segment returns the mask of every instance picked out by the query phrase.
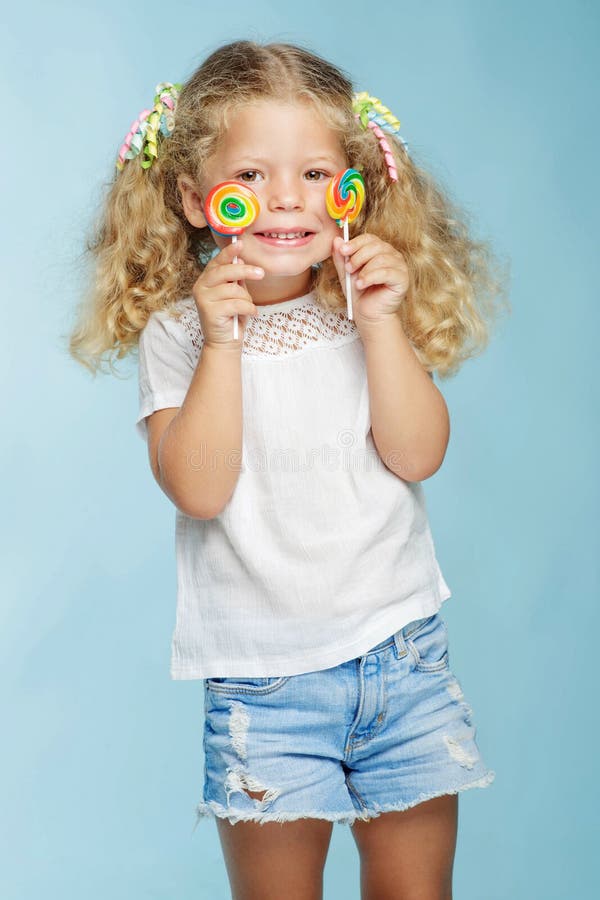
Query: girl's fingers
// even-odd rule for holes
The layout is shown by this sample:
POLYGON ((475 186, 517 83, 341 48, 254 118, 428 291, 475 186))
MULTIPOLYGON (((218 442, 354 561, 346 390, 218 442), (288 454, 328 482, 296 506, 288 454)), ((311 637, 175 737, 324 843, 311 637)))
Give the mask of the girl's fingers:
POLYGON ((233 253, 236 249, 240 247, 241 243, 240 241, 237 241, 234 247, 234 243, 230 240, 227 244, 216 253, 211 259, 208 264, 216 264, 220 258, 226 258, 233 253))
POLYGON ((364 266, 369 262, 376 259, 379 264, 385 263, 398 264, 398 259, 397 255, 392 253, 378 252, 376 248, 363 248, 363 250, 355 252, 351 257, 345 256, 345 266, 350 266, 349 271, 353 272, 362 266, 364 266))
POLYGON ((397 268, 393 267, 380 267, 360 272, 356 280, 357 287, 362 290, 372 285, 385 285, 389 290, 404 293, 405 286, 400 279, 397 268))
POLYGON ((224 301, 229 300, 233 302, 246 301, 251 299, 244 285, 237 283, 226 283, 215 286, 210 289, 210 294, 209 303, 215 302, 220 304, 224 301))
POLYGON ((231 241, 216 254, 211 259, 206 265, 206 269, 210 268, 214 268, 220 265, 232 262, 235 257, 240 255, 240 253, 243 247, 243 241, 239 239, 235 242, 231 241))
POLYGON ((209 273, 207 266, 205 284, 208 287, 213 287, 222 283, 236 281, 248 278, 259 279, 264 276, 264 271, 262 268, 239 262, 235 263, 224 263, 214 268, 209 273))
POLYGON ((338 250, 335 246, 333 249, 332 258, 339 277, 341 283, 343 284, 345 279, 344 268, 345 264, 344 261, 344 257, 340 255, 338 250))
MULTIPOLYGON (((369 243, 374 242, 384 243, 381 239, 369 232, 363 232, 354 236, 348 241, 354 251, 369 243)), ((343 244, 343 235, 340 233, 339 237, 343 244)))

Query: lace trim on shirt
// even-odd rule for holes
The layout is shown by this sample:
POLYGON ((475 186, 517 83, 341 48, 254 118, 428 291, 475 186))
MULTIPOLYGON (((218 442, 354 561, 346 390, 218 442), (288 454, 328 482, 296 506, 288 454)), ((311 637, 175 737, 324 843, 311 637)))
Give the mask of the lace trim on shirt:
MULTIPOLYGON (((308 347, 339 345, 349 342, 358 336, 358 331, 354 322, 348 319, 345 310, 335 311, 327 311, 317 304, 310 303, 288 310, 274 312, 269 315, 261 315, 249 317, 246 322, 242 352, 250 356, 267 356, 276 357, 287 356, 299 353, 308 347)), ((192 298, 191 305, 185 304, 179 320, 195 351, 199 354, 204 341, 195 304, 192 298)))

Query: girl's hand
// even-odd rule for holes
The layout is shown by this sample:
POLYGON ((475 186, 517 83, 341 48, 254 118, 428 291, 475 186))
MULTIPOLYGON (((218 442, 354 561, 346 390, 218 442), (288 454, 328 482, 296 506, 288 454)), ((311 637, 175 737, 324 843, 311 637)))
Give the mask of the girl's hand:
POLYGON ((258 279, 264 277, 264 270, 244 263, 240 256, 242 241, 239 237, 235 243, 230 243, 212 258, 194 284, 192 292, 197 308, 205 346, 210 345, 224 348, 241 350, 247 316, 257 314, 257 309, 242 279, 251 278, 258 279), (239 317, 238 339, 233 339, 233 317, 237 313, 239 317), (238 262, 234 264, 232 260, 237 254, 238 262))
POLYGON ((403 254, 388 243, 369 233, 362 233, 348 241, 349 251, 342 250, 344 242, 342 236, 336 236, 333 242, 332 257, 338 273, 342 287, 345 291, 346 270, 351 272, 353 318, 359 331, 363 328, 384 323, 397 313, 408 290, 409 284, 408 268, 403 254))

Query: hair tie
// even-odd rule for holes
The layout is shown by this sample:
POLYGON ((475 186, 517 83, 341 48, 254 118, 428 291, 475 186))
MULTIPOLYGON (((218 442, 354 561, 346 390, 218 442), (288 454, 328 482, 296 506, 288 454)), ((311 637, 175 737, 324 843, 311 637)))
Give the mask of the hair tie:
POLYGON ((381 129, 397 136, 408 154, 408 145, 399 134, 400 122, 392 112, 377 98, 370 95, 365 91, 354 93, 352 107, 354 115, 364 130, 371 129, 377 137, 387 165, 389 174, 392 181, 397 181, 398 177, 393 155, 390 147, 381 129))
POLYGON ((176 104, 182 85, 178 83, 162 82, 156 86, 153 109, 144 109, 133 123, 119 151, 116 163, 116 167, 119 171, 123 169, 125 161, 133 158, 142 152, 141 163, 142 169, 148 169, 158 154, 157 144, 159 131, 166 137, 170 136, 174 128, 176 104))

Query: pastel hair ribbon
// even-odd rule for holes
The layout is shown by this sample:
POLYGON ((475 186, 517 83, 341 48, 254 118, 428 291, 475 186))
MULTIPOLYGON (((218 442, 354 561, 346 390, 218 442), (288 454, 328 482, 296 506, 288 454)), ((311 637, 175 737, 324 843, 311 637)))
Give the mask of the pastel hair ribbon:
POLYGON ((141 167, 146 170, 151 166, 158 153, 158 136, 159 132, 166 137, 170 136, 174 128, 175 122, 175 107, 182 85, 178 83, 163 82, 156 85, 153 109, 144 109, 135 120, 120 148, 116 162, 116 167, 119 171, 123 169, 126 160, 132 159, 141 154, 141 167))
POLYGON ((384 156, 390 177, 393 182, 398 180, 397 170, 391 149, 383 131, 396 135, 408 153, 408 145, 399 134, 400 122, 394 114, 377 98, 363 91, 354 93, 352 107, 354 115, 364 130, 368 128, 372 130, 377 138, 384 156))

